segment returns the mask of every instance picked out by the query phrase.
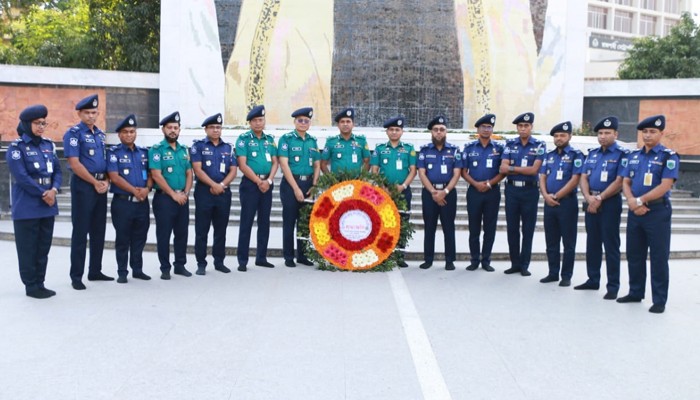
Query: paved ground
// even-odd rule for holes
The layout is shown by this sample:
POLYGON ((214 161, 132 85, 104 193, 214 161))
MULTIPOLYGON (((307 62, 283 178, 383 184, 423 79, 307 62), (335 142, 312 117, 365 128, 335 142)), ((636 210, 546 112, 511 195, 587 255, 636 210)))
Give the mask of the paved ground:
MULTIPOLYGON (((429 270, 419 270, 415 261, 409 269, 387 273, 331 273, 307 268, 253 268, 246 273, 222 274, 211 270, 205 277, 158 279, 156 254, 146 253, 146 271, 157 279, 147 282, 131 280, 125 286, 112 282, 88 283, 85 292, 71 290, 68 277, 69 248, 53 247, 46 285, 59 293, 48 301, 25 298, 17 270, 14 243, 0 240, 0 250, 5 258, 0 274, 0 399, 476 399, 695 399, 700 391, 700 318, 700 270, 696 260, 672 260, 670 298, 665 315, 648 314, 649 298, 641 304, 619 304, 602 299, 603 291, 583 293, 537 282, 546 269, 541 261, 532 265, 533 277, 504 276, 505 262, 495 262, 496 273, 443 270, 440 263, 429 270)), ((114 252, 107 250, 103 262, 106 272, 114 271, 114 252)), ((586 279, 582 262, 577 262, 574 284, 586 279)))

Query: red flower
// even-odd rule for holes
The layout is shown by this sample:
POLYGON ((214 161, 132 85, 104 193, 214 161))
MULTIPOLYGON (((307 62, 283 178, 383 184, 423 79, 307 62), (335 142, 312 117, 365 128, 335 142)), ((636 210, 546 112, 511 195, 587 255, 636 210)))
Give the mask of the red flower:
POLYGON ((314 215, 316 217, 324 219, 328 217, 333 208, 333 202, 327 197, 323 197, 320 203, 315 206, 314 215))
POLYGON ((383 196, 379 193, 373 188, 369 186, 363 186, 359 193, 360 196, 365 198, 371 202, 375 205, 379 205, 384 201, 383 196))
POLYGON ((390 235, 385 232, 381 236, 379 240, 377 241, 376 246, 379 249, 383 252, 386 252, 393 247, 394 238, 390 235))
POLYGON ((329 229, 331 237, 336 243, 344 249, 350 251, 356 251, 361 250, 374 242, 381 226, 381 219, 373 207, 363 200, 345 200, 335 209, 329 220, 329 229), (370 219, 372 225, 370 234, 365 239, 358 241, 352 241, 345 238, 340 231, 340 219, 347 211, 359 210, 365 213, 370 219))

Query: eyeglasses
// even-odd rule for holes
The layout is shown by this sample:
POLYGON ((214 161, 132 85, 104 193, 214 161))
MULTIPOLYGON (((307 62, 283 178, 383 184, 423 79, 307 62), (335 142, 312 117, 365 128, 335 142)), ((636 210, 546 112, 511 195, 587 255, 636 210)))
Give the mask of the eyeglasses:
POLYGON ((32 122, 32 124, 40 127, 44 128, 48 126, 48 123, 44 122, 32 122))
POLYGON ((296 122, 302 124, 306 124, 310 123, 310 119, 306 119, 298 118, 300 119, 296 119, 296 122))

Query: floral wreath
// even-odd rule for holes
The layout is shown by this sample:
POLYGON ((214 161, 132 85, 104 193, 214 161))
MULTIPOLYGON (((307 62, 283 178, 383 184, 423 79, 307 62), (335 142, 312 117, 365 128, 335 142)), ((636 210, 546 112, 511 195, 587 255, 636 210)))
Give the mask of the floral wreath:
POLYGON ((304 207, 301 212, 299 235, 307 237, 313 246, 307 246, 305 252, 308 258, 318 263, 320 270, 380 271, 389 271, 395 267, 399 258, 396 248, 405 246, 414 231, 408 220, 400 217, 399 209, 406 209, 406 201, 393 184, 388 183, 384 176, 365 172, 358 177, 346 173, 326 174, 321 177, 312 192, 313 197, 318 196, 313 207, 304 207))

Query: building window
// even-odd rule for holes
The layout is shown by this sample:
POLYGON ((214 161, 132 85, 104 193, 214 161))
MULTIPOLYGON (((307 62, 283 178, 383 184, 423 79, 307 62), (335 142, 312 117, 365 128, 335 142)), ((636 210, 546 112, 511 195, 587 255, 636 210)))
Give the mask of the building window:
POLYGON ((680 14, 680 0, 666 0, 665 3, 665 10, 667 13, 680 14))
POLYGON ((607 29, 607 9, 602 7, 589 6, 588 13, 588 28, 607 29))
POLYGON ((632 4, 632 0, 615 0, 615 3, 618 4, 627 6, 631 6, 632 4))
POLYGON ((640 0, 640 7, 648 10, 656 10, 656 0, 640 0))
POLYGON ((640 18, 639 34, 645 36, 656 35, 656 17, 647 15, 641 15, 640 18))
POLYGON ((614 30, 619 32, 632 33, 632 20, 633 16, 631 12, 617 10, 615 13, 614 26, 614 30))
POLYGON ((672 28, 676 26, 678 24, 678 20, 669 19, 665 19, 664 24, 664 30, 663 35, 665 36, 669 34, 670 34, 672 28))

